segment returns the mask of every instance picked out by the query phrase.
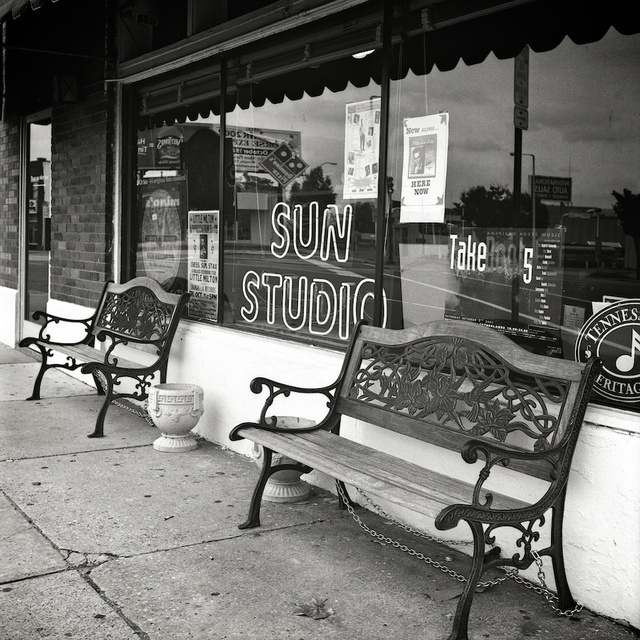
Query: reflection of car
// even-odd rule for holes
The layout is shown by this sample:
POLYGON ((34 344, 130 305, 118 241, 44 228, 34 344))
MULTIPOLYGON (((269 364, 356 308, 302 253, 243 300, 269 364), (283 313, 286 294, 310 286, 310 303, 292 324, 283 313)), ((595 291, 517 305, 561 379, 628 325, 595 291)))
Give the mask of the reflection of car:
POLYGON ((356 232, 356 244, 366 244, 375 245, 375 233, 371 232, 356 232))

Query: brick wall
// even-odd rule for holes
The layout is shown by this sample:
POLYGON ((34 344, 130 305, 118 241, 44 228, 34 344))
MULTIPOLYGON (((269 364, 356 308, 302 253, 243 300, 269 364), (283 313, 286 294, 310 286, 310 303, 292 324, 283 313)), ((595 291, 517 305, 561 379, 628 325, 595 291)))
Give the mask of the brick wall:
POLYGON ((0 122, 0 286, 14 289, 18 289, 19 239, 19 120, 6 119, 0 122))
POLYGON ((55 299, 92 306, 97 300, 105 280, 112 277, 111 249, 113 232, 112 221, 112 194, 111 163, 112 121, 110 101, 105 100, 103 84, 101 80, 86 88, 83 102, 54 109, 52 121, 52 179, 51 296, 55 299))
POLYGON ((112 278, 113 194, 112 166, 114 91, 105 84, 105 57, 107 53, 106 18, 118 5, 112 2, 89 3, 84 0, 67 0, 59 3, 46 3, 37 11, 27 11, 18 19, 9 23, 6 30, 9 43, 16 46, 6 58, 8 83, 5 91, 12 96, 11 110, 0 123, 0 285, 17 289, 19 268, 19 116, 51 108, 51 251, 50 288, 51 298, 90 307, 95 306, 105 280, 112 278), (76 76, 81 88, 80 100, 73 103, 53 103, 53 80, 58 74, 76 76), (61 56, 44 56, 29 48, 63 52, 61 56))

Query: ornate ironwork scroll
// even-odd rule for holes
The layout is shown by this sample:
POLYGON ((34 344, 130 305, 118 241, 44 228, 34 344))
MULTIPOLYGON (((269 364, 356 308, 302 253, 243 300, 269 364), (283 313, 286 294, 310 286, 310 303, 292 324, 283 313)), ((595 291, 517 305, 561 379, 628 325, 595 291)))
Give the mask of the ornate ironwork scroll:
POLYGON ((365 344, 362 353, 361 365, 352 378, 349 390, 350 398, 466 434, 472 437, 484 437, 525 450, 542 451, 549 449, 558 441, 559 416, 567 396, 569 384, 555 378, 526 375, 515 370, 489 350, 457 337, 421 338, 406 345, 392 347, 370 343, 365 344))

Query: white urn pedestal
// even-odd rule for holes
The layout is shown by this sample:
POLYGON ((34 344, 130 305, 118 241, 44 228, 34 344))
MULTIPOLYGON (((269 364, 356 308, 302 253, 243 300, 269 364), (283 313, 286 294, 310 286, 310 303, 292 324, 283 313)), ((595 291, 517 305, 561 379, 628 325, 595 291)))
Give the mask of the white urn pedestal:
MULTIPOLYGON (((300 502, 306 500, 311 492, 310 486, 300 479, 302 472, 295 470, 283 470, 275 473, 268 479, 262 498, 266 501, 280 503, 287 503, 300 502)), ((277 416, 277 426, 294 429, 313 426, 315 422, 308 419, 289 416, 277 416)), ((264 456, 262 447, 254 443, 252 452, 255 462, 262 468, 264 456)), ((283 464, 294 464, 294 460, 275 452, 272 457, 272 466, 283 464)))
POLYGON ((204 411, 204 391, 200 386, 186 383, 163 383, 152 386, 149 391, 147 403, 147 412, 162 435, 153 442, 153 449, 162 452, 186 452, 196 449, 198 445, 195 436, 191 432, 198 422, 204 411))

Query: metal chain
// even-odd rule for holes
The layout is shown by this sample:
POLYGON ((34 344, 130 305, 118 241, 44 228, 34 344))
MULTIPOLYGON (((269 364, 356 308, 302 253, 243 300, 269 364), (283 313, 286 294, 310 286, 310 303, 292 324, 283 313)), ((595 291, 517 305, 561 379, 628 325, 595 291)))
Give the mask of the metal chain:
MULTIPOLYGON (((128 404, 123 403, 117 400, 112 400, 113 404, 137 416, 142 417, 146 420, 146 422, 152 426, 155 426, 147 411, 140 411, 128 404)), ((96 372, 96 376, 105 394, 107 393, 107 388, 106 381, 102 372, 96 372)))
MULTIPOLYGON (((554 604, 559 600, 557 596, 547 588, 542 559, 537 551, 532 548, 531 552, 538 568, 538 578, 542 586, 538 586, 519 576, 518 568, 506 567, 500 567, 506 574, 491 581, 479 581, 476 586, 486 589, 499 584, 510 578, 524 587, 544 596, 551 607, 559 616, 571 617, 583 610, 583 604, 577 603, 575 609, 563 611, 554 604)), ((345 494, 340 483, 336 483, 337 490, 347 510, 358 525, 366 532, 378 540, 407 553, 449 575, 459 582, 467 582, 467 578, 443 564, 372 529, 362 521, 353 508, 350 499, 345 494)), ((417 530, 399 521, 388 514, 369 498, 364 492, 356 488, 357 493, 382 517, 388 520, 393 524, 416 536, 445 545, 456 545, 471 544, 467 541, 459 540, 449 541, 417 530)))
MULTIPOLYGON (((375 531, 366 525, 355 512, 350 501, 344 493, 340 484, 336 485, 347 510, 358 525, 373 537, 380 541, 391 545, 400 550, 409 554, 443 572, 449 575, 459 582, 466 582, 467 578, 441 563, 418 551, 400 543, 393 539, 375 531)), ((504 576, 491 581, 478 583, 478 587, 488 588, 496 585, 506 580, 508 576, 504 576)), ((415 531, 415 534, 426 539, 447 544, 446 541, 422 532, 415 531)), ((398 523, 394 519, 384 515, 394 524, 397 524, 407 531, 414 534, 414 530, 406 525, 398 523)), ((367 496, 367 501, 379 509, 367 496)), ((458 544, 462 543, 466 543, 466 541, 458 541, 458 544)), ((366 496, 359 489, 360 495, 366 496)), ((380 510, 380 516, 384 513, 380 510)))

